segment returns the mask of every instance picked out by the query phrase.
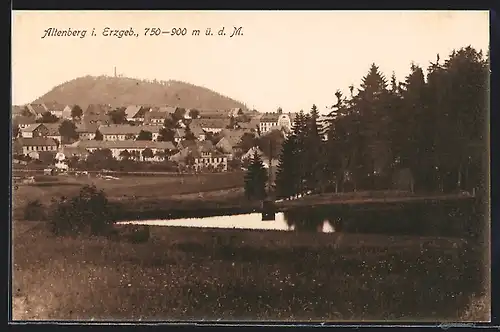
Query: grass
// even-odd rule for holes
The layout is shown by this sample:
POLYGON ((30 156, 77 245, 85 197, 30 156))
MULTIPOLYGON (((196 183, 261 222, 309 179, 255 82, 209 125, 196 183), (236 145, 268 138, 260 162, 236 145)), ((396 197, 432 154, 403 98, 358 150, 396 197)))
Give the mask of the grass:
POLYGON ((159 227, 151 227, 151 238, 148 243, 134 244, 98 238, 54 238, 41 226, 26 228, 21 221, 14 224, 13 252, 13 319, 102 320, 233 319, 288 320, 403 320, 462 321, 470 308, 470 300, 483 289, 483 254, 471 243, 463 239, 349 234, 330 234, 260 231, 245 231, 159 227))
POLYGON ((139 177, 129 176, 123 177, 118 180, 107 180, 100 178, 81 176, 82 177, 62 176, 52 177, 58 181, 46 181, 39 183, 18 185, 18 189, 13 191, 13 201, 14 215, 20 216, 24 208, 29 201, 38 200, 45 205, 50 204, 52 198, 63 196, 69 197, 77 194, 84 184, 95 184, 98 189, 103 189, 110 201, 127 203, 147 201, 160 203, 171 200, 200 199, 210 200, 217 197, 221 200, 225 199, 227 193, 240 192, 243 185, 244 173, 228 173, 175 176, 139 177), (192 193, 196 193, 194 198, 192 193))

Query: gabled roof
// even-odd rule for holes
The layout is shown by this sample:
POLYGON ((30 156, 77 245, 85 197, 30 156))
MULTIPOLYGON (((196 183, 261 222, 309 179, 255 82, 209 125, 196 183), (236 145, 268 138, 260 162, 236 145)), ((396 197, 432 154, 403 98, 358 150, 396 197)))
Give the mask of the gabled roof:
POLYGON ((152 108, 149 106, 141 106, 138 112, 137 113, 134 117, 137 118, 144 118, 147 113, 151 111, 152 108))
POLYGON ((238 144, 245 133, 251 133, 247 130, 241 129, 225 129, 220 133, 225 137, 226 137, 232 146, 234 146, 238 144))
POLYGON ((277 113, 264 113, 260 119, 260 122, 278 122, 279 116, 279 114, 277 113))
POLYGON ((184 128, 178 128, 174 129, 174 137, 176 138, 180 138, 185 137, 186 131, 184 128))
POLYGON ((43 113, 47 112, 47 109, 44 104, 29 104, 25 106, 27 106, 29 111, 34 114, 39 115, 43 114, 43 113))
POLYGON ((23 128, 21 128, 21 132, 32 132, 42 125, 41 123, 32 123, 34 124, 29 124, 27 127, 23 128))
POLYGON ((99 127, 99 124, 92 124, 86 123, 76 124, 76 132, 79 133, 95 133, 99 127))
POLYGON ((188 148, 191 149, 197 149, 201 146, 199 142, 195 140, 186 140, 178 143, 178 148, 181 150, 188 148))
POLYGON ((100 125, 98 128, 101 134, 104 135, 125 135, 129 134, 134 135, 138 135, 141 130, 139 126, 135 126, 122 124, 113 124, 111 125, 100 125))
POLYGON ((58 123, 43 123, 43 125, 47 128, 49 133, 47 134, 50 136, 60 136, 59 128, 61 124, 62 123, 56 122, 58 123))
POLYGON ((201 126, 195 123, 196 124, 191 123, 189 126, 190 129, 193 134, 197 137, 198 137, 205 134, 201 126))
POLYGON ((244 159, 252 158, 254 155, 256 151, 258 155, 262 157, 264 154, 262 150, 261 151, 258 147, 254 147, 250 149, 241 157, 242 161, 244 159))
POLYGON ((45 103, 46 108, 50 111, 61 112, 63 111, 66 105, 62 104, 59 103, 54 101, 54 102, 45 103))
POLYGON ((21 125, 28 124, 32 124, 36 123, 35 118, 31 116, 17 116, 15 120, 17 124, 23 124, 21 125))
POLYGON ((209 140, 204 140, 206 141, 202 141, 199 145, 200 146, 199 151, 204 152, 209 152, 213 150, 214 148, 214 147, 213 143, 209 140))
POLYGON ((163 120, 167 118, 167 117, 171 114, 165 111, 161 111, 157 108, 155 108, 145 114, 145 121, 147 122, 153 119, 161 119, 163 120))
POLYGON ((83 115, 83 122, 88 124, 92 124, 99 123, 99 124, 110 123, 111 121, 110 117, 108 116, 108 112, 112 110, 111 106, 107 105, 99 104, 91 104, 84 110, 83 115))
POLYGON ((203 118, 212 119, 224 119, 229 118, 230 112, 229 110, 199 110, 200 112, 200 118, 205 119, 203 118))
POLYGON ((169 114, 171 114, 175 113, 175 111, 179 108, 177 107, 167 106, 163 106, 159 108, 160 113, 161 112, 165 112, 169 114))
POLYGON ((222 137, 216 145, 216 147, 224 153, 228 154, 233 152, 233 146, 230 141, 226 137, 222 137))
POLYGON ((68 159, 74 156, 84 156, 88 155, 88 151, 81 147, 77 146, 76 147, 72 146, 65 146, 59 151, 62 152, 65 156, 68 159))
POLYGON ((57 144, 53 139, 49 138, 40 137, 36 137, 34 138, 23 138, 22 137, 21 142, 23 146, 57 146, 57 144))
POLYGON ((199 126, 202 128, 219 128, 223 129, 227 127, 230 123, 230 119, 229 118, 225 119, 221 118, 216 119, 212 118, 200 118, 196 119, 193 119, 191 123, 195 125, 199 126))
POLYGON ((71 113, 73 106, 74 105, 65 105, 65 107, 63 109, 62 113, 62 117, 69 117, 67 118, 71 117, 71 113))
POLYGON ((127 118, 131 118, 135 117, 140 110, 141 110, 141 106, 137 105, 129 105, 131 106, 126 107, 125 111, 126 115, 127 118))
POLYGON ((24 109, 24 107, 22 106, 13 105, 11 109, 12 116, 18 116, 22 114, 24 109))

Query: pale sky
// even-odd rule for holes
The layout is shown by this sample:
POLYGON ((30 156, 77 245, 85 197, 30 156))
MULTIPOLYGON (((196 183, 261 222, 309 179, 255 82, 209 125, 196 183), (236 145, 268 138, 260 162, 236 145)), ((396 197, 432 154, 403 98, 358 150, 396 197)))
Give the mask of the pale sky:
POLYGON ((314 103, 324 113, 326 106, 335 103, 334 92, 340 88, 347 95, 349 84, 357 87, 374 61, 389 80, 393 70, 400 81, 408 74, 412 61, 426 69, 438 52, 443 60, 454 49, 470 45, 486 53, 489 42, 489 15, 487 11, 246 11, 74 11, 14 11, 12 23, 12 104, 29 103, 63 82, 85 75, 113 75, 113 67, 117 67, 118 73, 128 77, 164 80, 174 79, 206 87, 240 101, 262 112, 274 111, 280 106, 285 111, 309 110, 314 103), (73 37, 42 37, 47 28, 82 30, 88 30, 85 38, 73 37), (186 36, 144 36, 144 28, 160 27, 163 31, 175 28, 187 28, 186 36), (139 36, 118 38, 101 36, 105 27, 113 29, 133 29, 139 36), (242 27, 243 35, 229 38, 235 26, 242 27), (207 27, 213 28, 214 36, 204 36, 207 27), (218 36, 216 32, 225 26, 226 36, 218 36), (192 36, 192 29, 202 30, 199 36, 192 36), (93 27, 97 36, 90 36, 93 27))

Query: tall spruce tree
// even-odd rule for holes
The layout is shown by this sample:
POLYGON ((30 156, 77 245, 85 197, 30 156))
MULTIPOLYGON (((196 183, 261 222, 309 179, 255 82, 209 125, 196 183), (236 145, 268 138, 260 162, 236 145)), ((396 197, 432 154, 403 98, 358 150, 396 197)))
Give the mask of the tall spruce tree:
POLYGON ((256 151, 253 156, 252 160, 248 168, 247 173, 245 177, 245 193, 247 198, 253 200, 262 200, 266 198, 266 186, 268 179, 268 174, 258 153, 256 151))
POLYGON ((358 94, 355 98, 355 107, 360 117, 361 123, 360 133, 358 133, 360 142, 359 150, 361 159, 357 171, 357 176, 364 180, 368 186, 372 185, 370 180, 375 171, 383 167, 388 161, 386 157, 388 153, 387 120, 386 108, 387 92, 387 83, 385 77, 381 74, 377 65, 372 64, 368 73, 362 80, 358 94))
POLYGON ((276 174, 276 193, 277 197, 282 198, 293 196, 298 192, 299 184, 301 180, 298 174, 298 165, 296 156, 297 152, 296 140, 296 136, 292 134, 288 136, 282 146, 282 149, 279 158, 279 162, 276 174))
POLYGON ((306 123, 304 145, 304 152, 306 164, 305 179, 306 189, 314 191, 320 189, 324 172, 324 165, 326 161, 323 155, 323 147, 321 133, 322 130, 318 124, 319 116, 319 112, 315 104, 313 105, 309 116, 306 123))

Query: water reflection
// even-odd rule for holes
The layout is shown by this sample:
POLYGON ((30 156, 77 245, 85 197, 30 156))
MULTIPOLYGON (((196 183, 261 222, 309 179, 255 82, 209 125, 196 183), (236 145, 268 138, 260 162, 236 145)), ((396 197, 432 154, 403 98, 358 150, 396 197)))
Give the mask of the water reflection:
POLYGON ((300 216, 305 218, 304 220, 300 219, 295 213, 284 213, 280 212, 275 214, 275 220, 263 221, 261 213, 242 214, 238 215, 197 218, 189 218, 166 220, 127 221, 121 222, 118 224, 135 224, 140 225, 163 226, 191 227, 204 228, 246 229, 260 230, 301 231, 315 231, 328 233, 336 230, 326 219, 317 218, 314 214, 310 216, 300 216))
POLYGON ((302 207, 275 214, 275 220, 263 220, 262 213, 255 213, 234 215, 166 220, 129 221, 124 223, 170 226, 209 228, 268 230, 318 232, 329 233, 334 232, 388 234, 397 235, 441 236, 458 236, 479 234, 478 229, 484 225, 479 214, 475 213, 470 206, 451 207, 435 204, 414 204, 410 206, 372 206, 354 209, 350 207, 326 206, 320 207, 302 207))

